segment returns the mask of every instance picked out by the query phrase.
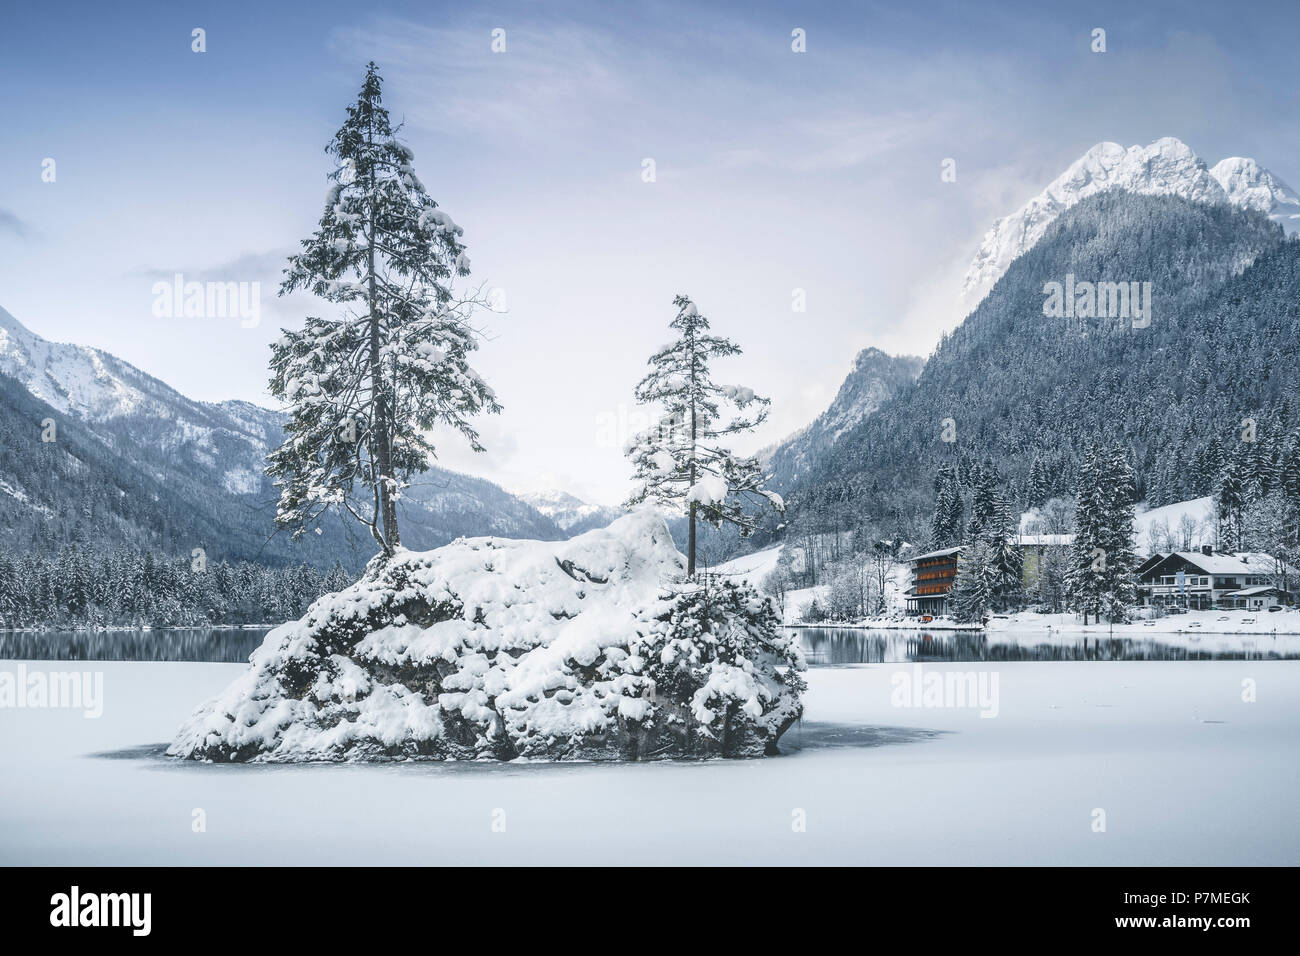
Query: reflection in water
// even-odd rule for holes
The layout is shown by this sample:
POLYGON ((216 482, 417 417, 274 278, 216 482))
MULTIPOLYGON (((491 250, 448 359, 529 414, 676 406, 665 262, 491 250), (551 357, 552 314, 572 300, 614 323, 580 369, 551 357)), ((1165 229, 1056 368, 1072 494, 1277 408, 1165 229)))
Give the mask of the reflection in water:
POLYGON ((1032 635, 1017 635, 1015 643, 994 643, 978 632, 933 632, 834 628, 791 628, 800 637, 809 666, 835 666, 864 663, 1080 660, 1205 660, 1296 659, 1295 653, 1278 653, 1267 648, 1217 651, 1166 644, 1152 639, 1110 638, 1080 635, 1071 642, 1062 642, 1061 635, 1054 635, 1052 642, 1035 644, 1032 635))
POLYGON ((92 632, 86 631, 55 631, 35 633, 0 633, 0 659, 51 660, 176 661, 244 663, 265 638, 266 630, 195 629, 181 630, 92 632))
MULTIPOLYGON (((931 632, 834 628, 791 628, 800 639, 810 666, 836 666, 865 663, 1076 660, 1165 660, 1298 659, 1300 655, 1290 651, 1281 654, 1269 648, 1261 636, 1259 649, 1211 650, 1166 644, 1153 639, 1079 637, 1071 641, 1054 634, 1052 643, 1035 643, 1033 635, 1019 634, 1012 643, 999 636, 993 643, 977 632, 931 632)), ((265 630, 197 630, 159 631, 0 633, 0 659, 55 660, 183 661, 243 663, 264 640, 265 630)))

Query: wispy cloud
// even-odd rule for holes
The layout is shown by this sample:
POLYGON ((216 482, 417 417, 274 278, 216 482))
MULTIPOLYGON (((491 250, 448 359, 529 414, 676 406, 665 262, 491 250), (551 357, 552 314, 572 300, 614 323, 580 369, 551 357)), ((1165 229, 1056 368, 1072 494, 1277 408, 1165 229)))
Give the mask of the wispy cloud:
POLYGON ((505 53, 493 53, 491 31, 484 26, 431 26, 392 17, 335 32, 331 43, 335 54, 357 63, 374 58, 399 95, 395 109, 414 127, 511 147, 541 143, 552 156, 566 153, 566 143, 598 144, 605 150, 634 147, 675 152, 673 167, 659 170, 663 177, 748 167, 806 173, 848 169, 913 151, 959 124, 960 105, 953 100, 949 79, 924 63, 896 63, 892 54, 866 66, 854 51, 819 51, 813 67, 801 72, 784 33, 723 20, 705 25, 694 10, 689 38, 674 20, 638 25, 506 20, 505 53), (871 84, 862 79, 869 70, 878 75, 871 84))
POLYGON ((8 210, 0 208, 0 233, 8 233, 21 238, 27 238, 31 232, 30 227, 26 222, 8 210))
POLYGON ((206 266, 178 263, 166 266, 144 266, 124 274, 125 279, 141 278, 155 281, 170 280, 179 272, 191 281, 247 281, 278 282, 280 274, 293 250, 278 249, 261 252, 247 252, 226 261, 206 266))
POLYGON ((366 28, 352 27, 337 31, 332 42, 336 52, 358 62, 372 58, 379 62, 386 77, 401 86, 408 121, 433 129, 530 135, 582 127, 605 107, 618 102, 627 92, 624 78, 616 65, 619 38, 592 27, 555 25, 545 28, 512 25, 505 33, 505 52, 493 53, 490 30, 428 26, 387 17, 366 28))

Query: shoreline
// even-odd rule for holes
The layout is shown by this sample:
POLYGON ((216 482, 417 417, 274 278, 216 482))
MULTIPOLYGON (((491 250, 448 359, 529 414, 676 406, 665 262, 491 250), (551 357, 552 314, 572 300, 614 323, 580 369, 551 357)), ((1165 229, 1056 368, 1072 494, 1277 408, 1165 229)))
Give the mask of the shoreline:
POLYGON ((8 628, 0 626, 0 635, 11 634, 84 633, 90 634, 172 632, 199 631, 269 631, 280 625, 274 624, 219 624, 213 625, 134 626, 129 625, 91 626, 84 625, 67 627, 47 626, 8 628))
POLYGON ((784 623, 783 627, 803 629, 881 630, 923 633, 938 631, 989 635, 1109 637, 1131 639, 1154 635, 1178 635, 1191 638, 1208 637, 1300 637, 1300 615, 1292 615, 1272 626, 1265 626, 1274 615, 1258 614, 1255 622, 1250 623, 1218 620, 1220 612, 1193 612, 1204 617, 1188 615, 1189 620, 1176 622, 1166 619, 1111 624, 1107 623, 1084 625, 1076 621, 1060 620, 1070 615, 1017 615, 993 620, 988 626, 940 620, 925 624, 895 619, 868 619, 856 622, 784 623))

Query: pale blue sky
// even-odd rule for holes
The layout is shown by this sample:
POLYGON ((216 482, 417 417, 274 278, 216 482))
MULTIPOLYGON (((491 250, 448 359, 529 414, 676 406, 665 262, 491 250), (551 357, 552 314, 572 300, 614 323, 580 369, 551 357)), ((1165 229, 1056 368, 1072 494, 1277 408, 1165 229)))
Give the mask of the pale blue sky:
POLYGON ((326 189, 324 147, 356 93, 367 59, 378 62, 429 192, 463 225, 476 279, 505 290, 510 314, 493 316, 479 365, 507 408, 482 429, 491 454, 474 457, 448 442, 442 462, 522 489, 550 483, 608 503, 624 494, 628 469, 606 426, 624 419, 647 354, 666 340, 673 294, 684 291, 747 354, 717 367, 719 380, 748 385, 773 398, 772 420, 754 448, 806 423, 830 401, 858 348, 925 354, 956 320, 959 278, 991 221, 1017 208, 1096 141, 1131 144, 1177 135, 1211 164, 1228 155, 1248 155, 1300 187, 1300 97, 1293 75, 1297 4, 677 3, 382 3, 8 4, 0 16, 0 304, 42 336, 107 348, 196 398, 269 401, 265 393, 267 343, 311 303, 273 300, 283 256, 314 228, 326 189), (235 319, 157 319, 151 312, 153 281, 178 270, 189 277, 262 282, 262 325, 243 330, 235 319), (1108 52, 1089 52, 1092 28, 1107 29, 1108 52), (207 53, 190 52, 192 28, 207 30, 207 53), (41 183, 41 159, 57 160, 57 182, 41 183), (957 182, 940 182, 943 158, 957 159, 957 182), (806 289, 808 312, 791 312, 792 289, 806 289), (807 31, 807 53, 791 52, 790 31, 807 31), (656 160, 657 182, 641 182, 642 159, 656 160), (506 30, 506 53, 491 52, 492 29, 506 30))

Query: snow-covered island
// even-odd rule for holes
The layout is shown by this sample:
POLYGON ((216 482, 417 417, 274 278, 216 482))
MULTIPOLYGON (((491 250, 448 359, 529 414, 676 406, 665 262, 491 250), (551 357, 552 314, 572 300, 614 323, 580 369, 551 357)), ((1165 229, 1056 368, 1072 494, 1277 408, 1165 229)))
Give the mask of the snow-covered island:
POLYGON ((776 753, 777 740, 802 714, 803 658, 797 640, 784 634, 772 602, 748 585, 726 582, 706 586, 683 582, 683 561, 661 516, 643 508, 601 529, 558 543, 487 537, 460 540, 428 553, 400 550, 386 562, 376 559, 357 584, 319 599, 301 619, 278 626, 250 657, 250 670, 189 717, 167 752, 176 757, 215 761, 399 760, 404 759, 546 759, 631 760, 677 757, 751 757, 776 753))

